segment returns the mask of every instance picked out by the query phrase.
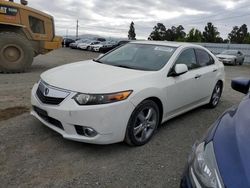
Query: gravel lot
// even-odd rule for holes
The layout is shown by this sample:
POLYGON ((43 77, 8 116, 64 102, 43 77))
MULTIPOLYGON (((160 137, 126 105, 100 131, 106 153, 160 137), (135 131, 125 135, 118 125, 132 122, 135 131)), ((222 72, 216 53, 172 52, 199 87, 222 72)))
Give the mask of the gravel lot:
MULTIPOLYGON (((170 188, 179 186, 180 178, 183 169, 189 152, 194 141, 200 138, 205 131, 224 110, 240 101, 243 95, 233 91, 230 87, 230 80, 234 77, 241 76, 250 77, 250 66, 245 65, 241 67, 229 66, 225 67, 226 73, 226 83, 225 88, 221 102, 217 108, 212 110, 202 107, 185 114, 167 122, 162 126, 152 140, 147 145, 140 147, 130 147, 122 143, 105 146, 92 145, 65 140, 58 134, 43 125, 24 110, 22 115, 17 115, 21 113, 13 113, 13 117, 7 120, 4 118, 0 119, 0 187, 115 187, 163 187, 170 188)), ((64 48, 55 51, 44 56, 38 56, 35 60, 34 64, 30 72, 22 74, 0 74, 0 115, 4 117, 4 112, 11 113, 7 108, 16 109, 25 109, 30 108, 30 92, 34 83, 39 80, 40 73, 50 68, 60 65, 76 61, 88 59, 98 56, 97 53, 86 52, 64 48)))

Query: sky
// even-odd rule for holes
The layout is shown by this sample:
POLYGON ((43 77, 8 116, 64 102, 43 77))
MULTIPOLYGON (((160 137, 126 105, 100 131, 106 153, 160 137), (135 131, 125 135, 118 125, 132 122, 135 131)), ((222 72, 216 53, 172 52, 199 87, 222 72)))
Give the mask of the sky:
POLYGON ((223 38, 227 38, 227 34, 232 30, 233 26, 237 25, 239 26, 245 23, 250 27, 250 0, 59 0, 29 0, 29 6, 50 14, 54 16, 56 29, 56 33, 63 36, 68 35, 75 35, 76 31, 76 20, 79 19, 79 35, 84 34, 94 34, 106 37, 111 37, 126 38, 128 34, 129 26, 132 20, 135 23, 136 39, 147 39, 154 27, 158 22, 163 23, 168 28, 174 25, 174 26, 183 25, 187 33, 193 27, 203 31, 207 22, 211 22, 217 27, 223 38))

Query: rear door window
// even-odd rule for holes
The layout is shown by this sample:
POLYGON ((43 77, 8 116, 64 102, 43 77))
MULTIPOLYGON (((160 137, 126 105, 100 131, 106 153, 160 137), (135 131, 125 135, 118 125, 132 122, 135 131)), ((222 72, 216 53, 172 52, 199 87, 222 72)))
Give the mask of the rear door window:
POLYGON ((197 60, 200 66, 203 67, 208 66, 214 64, 214 59, 204 50, 200 49, 196 49, 195 52, 196 52, 197 60))

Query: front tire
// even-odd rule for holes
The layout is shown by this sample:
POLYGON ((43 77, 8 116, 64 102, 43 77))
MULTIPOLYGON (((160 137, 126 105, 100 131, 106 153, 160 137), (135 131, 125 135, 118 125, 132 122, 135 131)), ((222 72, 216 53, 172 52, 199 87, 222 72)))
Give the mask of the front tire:
POLYGON ((125 139, 125 142, 130 145, 136 146, 140 146, 146 144, 152 137, 157 129, 159 122, 160 115, 159 108, 156 103, 151 100, 145 100, 138 105, 132 113, 128 123, 127 128, 125 139))
POLYGON ((238 65, 237 64, 237 60, 235 58, 234 62, 234 66, 238 65))
POLYGON ((2 32, 4 33, 0 33, 0 71, 6 73, 16 73, 25 72, 31 65, 33 61, 34 53, 33 49, 28 40, 20 34, 11 32, 2 32))
POLYGON ((217 83, 214 88, 210 101, 208 104, 208 107, 211 108, 215 108, 218 104, 220 100, 223 88, 223 86, 221 82, 217 82, 217 83))

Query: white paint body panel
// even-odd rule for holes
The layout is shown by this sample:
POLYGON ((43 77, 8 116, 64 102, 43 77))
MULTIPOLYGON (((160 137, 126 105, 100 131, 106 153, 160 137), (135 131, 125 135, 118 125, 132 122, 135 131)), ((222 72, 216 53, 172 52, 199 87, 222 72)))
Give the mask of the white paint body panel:
MULTIPOLYGON (((68 139, 90 143, 101 144, 107 144, 119 142, 124 140, 128 121, 135 107, 145 99, 153 97, 157 98, 161 101, 163 108, 163 115, 162 122, 202 105, 209 103, 214 87, 220 79, 224 83, 224 67, 222 63, 218 61, 216 57, 207 50, 200 46, 189 44, 171 43, 167 42, 160 45, 174 46, 178 48, 163 69, 156 71, 143 71, 128 69, 101 64, 91 61, 80 62, 62 66, 47 71, 41 75, 41 79, 49 85, 71 91, 70 95, 58 106, 50 105, 46 105, 40 102, 36 95, 37 83, 33 86, 31 101, 32 105, 47 111, 49 116, 59 120, 62 124, 65 130, 65 132, 44 121, 34 111, 30 112, 43 123, 52 129, 60 133, 63 137, 68 139), (175 77, 167 77, 169 71, 173 66, 180 53, 187 48, 198 48, 206 50, 215 60, 215 64, 205 67, 189 71, 182 75, 175 77), (89 106, 80 106, 71 98, 78 92, 92 94, 98 94, 118 92, 132 89, 133 91, 129 98, 123 101, 109 104, 89 106), (74 125, 78 125, 87 126, 93 128, 98 132, 97 136, 90 138, 78 135, 74 129, 74 125), (202 76, 198 79, 194 79, 197 74, 202 76)), ((152 42, 149 44, 159 44, 159 42, 152 42)), ((148 42, 138 42, 142 44, 148 42)))

